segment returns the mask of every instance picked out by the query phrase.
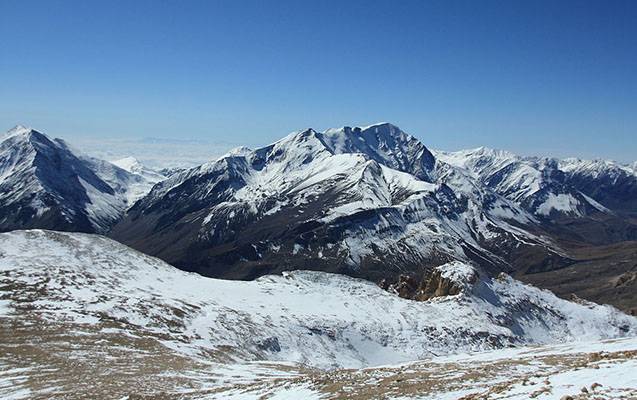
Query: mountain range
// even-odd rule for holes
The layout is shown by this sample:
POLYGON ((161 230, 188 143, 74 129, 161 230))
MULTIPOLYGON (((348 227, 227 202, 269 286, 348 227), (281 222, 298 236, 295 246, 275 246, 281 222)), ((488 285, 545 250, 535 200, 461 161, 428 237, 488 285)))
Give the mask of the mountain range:
POLYGON ((525 157, 484 148, 455 152, 434 151, 390 123, 381 123, 366 127, 329 129, 323 132, 307 129, 289 135, 271 145, 256 149, 237 148, 220 158, 191 169, 155 172, 130 159, 107 162, 85 156, 59 139, 51 139, 37 131, 18 126, 7 134, 0 145, 0 230, 34 228, 103 233, 127 245, 160 258, 180 268, 211 277, 251 280, 262 276, 297 269, 331 272, 366 279, 408 298, 427 299, 427 286, 436 267, 455 261, 477 265, 492 277, 502 271, 566 297, 572 294, 594 301, 613 304, 629 312, 637 312, 637 264, 637 176, 634 166, 605 161, 525 157))
POLYGON ((365 127, 297 131, 270 145, 253 150, 241 147, 198 167, 152 170, 131 157, 107 161, 88 156, 65 142, 29 128, 15 127, 0 142, 0 239, 0 398, 238 399, 255 398, 359 399, 363 398, 422 399, 635 398, 637 353, 637 311, 637 249, 634 166, 614 162, 526 157, 484 148, 452 153, 432 150, 394 125, 383 123, 365 127))

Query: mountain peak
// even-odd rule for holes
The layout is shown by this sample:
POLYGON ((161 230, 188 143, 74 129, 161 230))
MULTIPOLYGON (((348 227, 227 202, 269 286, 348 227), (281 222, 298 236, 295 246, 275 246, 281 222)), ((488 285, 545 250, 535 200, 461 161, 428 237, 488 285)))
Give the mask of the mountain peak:
POLYGON ((251 149, 246 146, 238 146, 228 151, 224 157, 229 156, 244 156, 252 152, 252 149, 251 149))
POLYGON ((23 132, 27 132, 32 130, 32 128, 19 124, 18 124, 8 131, 7 130, 7 134, 18 134, 23 132))
POLYGON ((322 133, 326 135, 345 134, 353 134, 374 133, 378 133, 390 135, 401 135, 399 134, 407 135, 399 127, 395 125, 388 122, 380 122, 371 125, 365 126, 357 126, 353 127, 348 125, 338 128, 329 128, 322 133))
POLYGON ((111 161, 111 163, 121 168, 130 172, 131 172, 132 169, 139 168, 141 167, 141 163, 134 157, 132 156, 128 156, 117 160, 111 161))
POLYGON ((430 181, 431 178, 429 174, 435 163, 434 157, 426 147, 417 139, 403 131, 394 124, 383 122, 368 126, 351 128, 347 126, 340 128, 328 129, 319 135, 325 144, 334 154, 347 153, 361 153, 385 166, 401 171, 410 173, 422 180, 430 181))
POLYGON ((54 140, 47 135, 32 128, 18 125, 6 132, 4 136, 0 137, 0 141, 3 142, 11 140, 9 146, 13 146, 17 143, 31 147, 37 151, 42 151, 45 149, 62 146, 66 146, 64 142, 58 139, 54 140))
POLYGON ((10 129, 2 136, 2 140, 8 139, 8 138, 20 135, 26 135, 35 130, 32 129, 32 128, 22 125, 19 124, 10 129))
POLYGON ((506 150, 492 148, 484 146, 481 146, 476 148, 468 150, 467 151, 468 154, 482 155, 501 158, 516 158, 517 156, 513 153, 506 150))
POLYGON ((382 131, 386 131, 391 133, 396 132, 403 132, 398 126, 388 122, 379 122, 368 126, 361 127, 359 128, 363 131, 370 130, 382 131))

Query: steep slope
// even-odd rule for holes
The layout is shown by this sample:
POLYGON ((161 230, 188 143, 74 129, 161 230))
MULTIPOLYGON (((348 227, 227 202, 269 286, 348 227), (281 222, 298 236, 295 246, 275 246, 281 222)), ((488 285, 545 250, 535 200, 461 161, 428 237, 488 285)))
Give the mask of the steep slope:
POLYGON ((571 185, 592 198, 600 204, 616 213, 628 215, 632 217, 637 216, 637 173, 634 168, 611 161, 603 160, 592 160, 566 159, 560 161, 559 167, 567 176, 568 181, 571 185))
POLYGON ((18 126, 7 133, 0 144, 0 230, 6 230, 37 227, 68 231, 99 232, 106 232, 113 223, 119 219, 135 198, 145 194, 138 190, 140 186, 150 187, 144 178, 132 174, 107 162, 84 156, 76 152, 66 143, 59 139, 51 139, 44 134, 29 128, 18 126))
POLYGON ((457 259, 466 261, 473 260, 492 270, 508 270, 511 258, 526 251, 541 252, 544 260, 560 260, 559 250, 540 236, 521 229, 534 221, 533 217, 513 202, 476 182, 461 169, 437 163, 426 147, 391 124, 380 124, 364 128, 343 128, 317 132, 310 129, 292 134, 269 146, 252 151, 245 149, 232 152, 216 161, 174 175, 155 186, 150 193, 133 207, 111 233, 112 237, 147 253, 155 255, 180 267, 214 277, 250 279, 302 265, 307 269, 341 273, 373 280, 394 279, 404 272, 422 277, 431 266, 457 259))

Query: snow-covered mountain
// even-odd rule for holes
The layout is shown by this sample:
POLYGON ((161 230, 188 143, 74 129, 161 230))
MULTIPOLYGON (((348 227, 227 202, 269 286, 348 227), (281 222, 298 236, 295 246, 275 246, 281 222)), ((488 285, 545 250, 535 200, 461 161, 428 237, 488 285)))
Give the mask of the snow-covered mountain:
POLYGON ((67 143, 60 139, 52 139, 40 132, 18 125, 4 135, 0 144, 0 230, 7 230, 36 227, 63 230, 91 232, 106 232, 138 198, 146 194, 152 185, 147 177, 130 173, 110 163, 83 155, 70 147, 67 143))
MULTIPOLYGON (((40 330, 54 332, 63 326, 66 335, 82 334, 96 338, 112 334, 154 341, 183 355, 202 360, 264 360, 299 363, 324 368, 369 366, 420 359, 431 356, 528 344, 540 344, 625 337, 637 334, 637 320, 609 306, 565 301, 548 292, 520 283, 505 275, 494 278, 468 264, 453 262, 436 267, 428 301, 405 300, 363 280, 321 272, 295 271, 279 276, 266 276, 251 282, 216 280, 185 272, 101 236, 75 233, 33 230, 0 233, 0 272, 4 284, 0 289, 0 322, 12 324, 12 330, 21 332, 37 319, 40 330)), ((103 342, 119 343, 112 336, 103 342)), ((0 357, 0 365, 9 361, 0 357)))
POLYGON ((534 223, 534 217, 517 204, 477 181, 463 169, 437 162, 432 154, 421 142, 391 124, 383 123, 363 128, 343 128, 317 132, 311 129, 293 133, 273 144, 256 150, 241 149, 210 163, 176 174, 154 186, 151 192, 133 207, 111 233, 112 237, 150 254, 156 255, 179 266, 212 276, 249 279, 301 265, 305 268, 342 273, 374 280, 396 277, 404 272, 422 276, 429 267, 453 260, 476 260, 486 267, 501 270, 509 269, 510 257, 534 248, 549 257, 560 258, 559 250, 542 236, 523 229, 524 225, 534 223))
POLYGON ((149 168, 140 163, 136 158, 132 157, 126 157, 121 159, 111 161, 111 163, 133 174, 139 175, 145 178, 146 181, 152 184, 155 184, 167 178, 159 172, 149 168))
POLYGON ((133 157, 127 157, 112 161, 111 163, 135 176, 138 183, 134 185, 129 186, 128 204, 132 206, 135 202, 150 192, 151 188, 157 183, 167 178, 160 172, 159 172, 145 166, 133 157))
POLYGON ((437 159, 465 170, 476 179, 524 207, 528 211, 541 218, 560 216, 580 217, 595 213, 612 214, 617 212, 637 213, 637 175, 632 167, 611 161, 601 160, 560 159, 532 157, 521 157, 509 152, 481 147, 476 149, 448 152, 438 151, 434 152, 437 159))

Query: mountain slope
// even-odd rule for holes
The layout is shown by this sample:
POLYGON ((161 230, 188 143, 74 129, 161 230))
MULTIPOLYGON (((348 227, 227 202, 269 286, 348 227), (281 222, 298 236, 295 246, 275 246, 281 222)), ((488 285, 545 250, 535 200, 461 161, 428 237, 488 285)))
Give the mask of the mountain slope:
POLYGON ((132 174, 134 182, 128 183, 127 198, 127 203, 130 207, 138 200, 148 194, 153 186, 157 183, 166 179, 166 176, 141 164, 138 160, 133 157, 128 157, 113 161, 110 163, 132 174))
POLYGON ((29 128, 18 126, 7 133, 0 144, 0 230, 7 230, 36 227, 62 230, 92 232, 105 232, 118 220, 134 199, 146 193, 139 187, 151 188, 145 178, 130 173, 109 163, 78 154, 60 139, 52 139, 44 134, 29 128))
POLYGON ((302 265, 307 269, 343 273, 372 280, 395 279, 404 272, 421 276, 432 266, 456 259, 467 261, 472 260, 494 270, 508 270, 511 257, 526 251, 540 252, 548 259, 561 259, 560 251, 540 235, 530 233, 522 227, 535 219, 515 203, 476 182, 461 169, 437 163, 427 147, 391 124, 380 124, 364 128, 343 128, 317 132, 310 129, 292 134, 269 146, 252 151, 244 149, 193 169, 176 174, 155 186, 149 194, 133 207, 111 233, 112 237, 147 253, 158 256, 180 267, 215 277, 250 279, 302 265))
POLYGON ((434 152, 440 162, 453 165, 461 169, 478 181, 518 204, 538 219, 542 231, 551 236, 568 257, 568 262, 550 265, 528 265, 525 259, 521 259, 516 277, 539 286, 548 288, 561 295, 567 297, 573 294, 598 302, 611 303, 633 314, 637 313, 637 298, 634 294, 637 287, 637 265, 634 261, 637 253, 637 221, 634 216, 637 209, 637 177, 634 168, 611 161, 568 159, 563 160, 531 157, 520 157, 508 152, 483 148, 454 152, 434 152))
MULTIPOLYGON (((216 280, 185 272, 98 235, 32 230, 0 233, 0 396, 12 398, 85 398, 87 393, 100 398, 231 398, 287 391, 286 386, 309 385, 329 399, 345 388, 323 384, 328 379, 355 384, 361 393, 370 388, 393 397, 398 387, 408 394, 417 388, 409 385, 430 380, 429 370, 441 384, 422 393, 443 393, 452 389, 449 372, 465 376, 472 367, 482 372, 474 376, 480 382, 462 390, 483 391, 495 372, 506 370, 506 377, 542 375, 583 366, 566 353, 594 351, 587 341, 637 335, 637 320, 607 306, 571 303, 557 298, 552 293, 521 284, 505 275, 495 279, 468 265, 455 262, 438 267, 430 283, 429 300, 420 302, 403 299, 363 280, 319 272, 297 271, 281 276, 269 276, 250 282, 216 280), (392 379, 390 385, 375 385, 379 374, 410 374, 405 365, 364 370, 331 370, 336 367, 374 366, 424 359, 408 369, 424 373, 419 379, 392 379), (454 353, 533 344, 572 343, 565 347, 506 349, 496 353, 442 357, 454 353)), ((620 343, 600 344, 593 348, 614 351, 597 359, 599 365, 620 360, 618 350, 631 349, 620 343)), ((294 389, 295 399, 309 394, 294 389)))
POLYGON ((419 302, 403 299, 363 280, 318 272, 298 271, 279 276, 267 276, 252 282, 214 280, 181 271, 101 236, 35 230, 0 234, 2 290, 2 319, 20 316, 14 323, 26 323, 32 318, 81 330, 81 324, 104 330, 154 338, 165 346, 194 357, 231 358, 247 360, 261 359, 298 362, 321 367, 353 366, 357 367, 418 359, 426 356, 518 345, 620 337, 637 334, 637 319, 627 316, 608 306, 573 303, 559 299, 549 292, 524 285, 504 275, 495 279, 467 264, 453 262, 436 268, 430 300, 419 302))
POLYGON ((522 157, 505 151, 481 148, 452 152, 434 151, 436 158, 444 162, 466 170, 476 179, 517 203, 536 215, 543 217, 559 215, 578 217, 596 213, 610 214, 621 213, 634 214, 637 210, 637 175, 632 167, 611 161, 570 159, 561 160, 552 158, 522 157))
MULTIPOLYGON (((502 350, 447 357, 440 357, 409 363, 356 370, 342 370, 317 373, 313 372, 294 373, 291 377, 268 377, 254 380, 246 379, 238 383, 223 385, 207 398, 214 399, 277 398, 328 399, 359 399, 376 398, 401 400, 408 399, 431 400, 448 399, 452 400, 487 399, 527 400, 535 398, 558 399, 634 399, 637 395, 637 376, 633 373, 637 367, 637 338, 619 340, 502 350)), ((204 392, 199 392, 198 397, 205 396, 204 392)))

